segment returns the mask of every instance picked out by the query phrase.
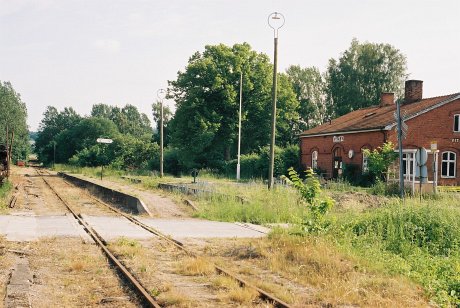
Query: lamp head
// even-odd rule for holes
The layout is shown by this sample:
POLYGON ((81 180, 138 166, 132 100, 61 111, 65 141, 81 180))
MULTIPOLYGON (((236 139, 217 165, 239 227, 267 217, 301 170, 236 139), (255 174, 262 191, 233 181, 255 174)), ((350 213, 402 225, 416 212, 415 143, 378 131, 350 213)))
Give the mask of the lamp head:
POLYGON ((166 93, 167 93, 165 89, 159 89, 157 92, 157 97, 161 100, 162 100, 166 97, 166 93))
POLYGON ((279 29, 284 25, 285 21, 284 15, 278 12, 273 12, 275 13, 271 13, 268 17, 268 22, 269 26, 277 32, 278 30, 279 29))

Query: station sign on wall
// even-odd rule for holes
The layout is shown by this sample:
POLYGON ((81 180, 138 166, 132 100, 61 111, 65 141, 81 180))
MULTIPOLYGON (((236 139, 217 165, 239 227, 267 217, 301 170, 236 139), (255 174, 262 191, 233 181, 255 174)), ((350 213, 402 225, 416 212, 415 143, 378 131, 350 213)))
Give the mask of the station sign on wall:
POLYGON ((336 143, 343 142, 344 140, 344 136, 333 136, 333 142, 336 143))

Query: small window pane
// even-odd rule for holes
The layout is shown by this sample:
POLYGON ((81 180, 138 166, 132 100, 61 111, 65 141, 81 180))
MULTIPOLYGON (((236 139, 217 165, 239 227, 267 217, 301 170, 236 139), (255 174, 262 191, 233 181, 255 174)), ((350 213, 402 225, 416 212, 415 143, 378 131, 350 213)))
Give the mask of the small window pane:
POLYGON ((449 159, 448 158, 448 156, 449 152, 444 152, 442 155, 442 159, 445 160, 449 159))
POLYGON ((454 131, 456 131, 456 132, 460 131, 459 124, 459 115, 455 115, 454 118, 454 131))
POLYGON ((455 170, 454 166, 455 167, 454 163, 450 163, 449 166, 449 176, 452 176, 452 178, 455 174, 455 170))
POLYGON ((447 162, 443 162, 442 165, 442 176, 447 176, 447 162))
POLYGON ((450 160, 455 160, 455 155, 452 151, 450 154, 450 160))

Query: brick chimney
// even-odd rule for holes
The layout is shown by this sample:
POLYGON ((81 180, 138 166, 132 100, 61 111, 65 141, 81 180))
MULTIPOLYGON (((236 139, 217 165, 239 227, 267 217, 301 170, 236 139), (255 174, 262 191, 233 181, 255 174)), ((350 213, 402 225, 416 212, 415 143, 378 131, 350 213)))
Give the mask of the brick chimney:
POLYGON ((381 94, 380 107, 389 106, 394 105, 394 93, 386 92, 382 93, 381 94))
POLYGON ((423 81, 419 80, 407 80, 405 83, 405 93, 404 104, 409 104, 414 102, 419 101, 422 99, 423 89, 423 81))

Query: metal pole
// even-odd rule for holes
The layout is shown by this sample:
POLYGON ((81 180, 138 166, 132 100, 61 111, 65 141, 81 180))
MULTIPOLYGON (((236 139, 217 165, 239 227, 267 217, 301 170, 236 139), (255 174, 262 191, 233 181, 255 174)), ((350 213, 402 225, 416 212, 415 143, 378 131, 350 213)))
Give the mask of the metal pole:
POLYGON ((275 156, 274 152, 275 144, 276 122, 276 110, 277 88, 277 54, 278 38, 276 35, 274 38, 274 63, 273 74, 272 97, 272 113, 271 132, 270 155, 269 175, 268 182, 268 189, 271 189, 273 186, 274 164, 274 156, 275 156))
POLYGON ((236 177, 239 182, 240 179, 240 165, 241 145, 241 129, 242 109, 242 82, 243 74, 241 70, 240 72, 240 88, 239 107, 239 120, 238 143, 238 148, 237 167, 237 172, 236 177))
POLYGON ((397 116, 398 134, 398 138, 399 158, 399 174, 400 182, 399 180, 400 191, 400 195, 401 199, 404 199, 404 189, 403 160, 402 138, 402 127, 400 109, 400 103, 401 102, 397 101, 397 116))
POLYGON ((56 154, 56 143, 54 140, 53 145, 53 169, 55 168, 56 154))
POLYGON ((164 152, 163 135, 164 134, 163 129, 163 99, 161 99, 160 104, 161 108, 160 109, 160 177, 163 177, 164 173, 163 172, 164 152))

